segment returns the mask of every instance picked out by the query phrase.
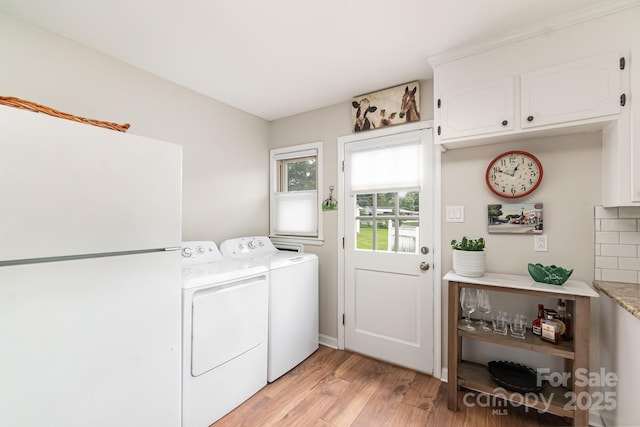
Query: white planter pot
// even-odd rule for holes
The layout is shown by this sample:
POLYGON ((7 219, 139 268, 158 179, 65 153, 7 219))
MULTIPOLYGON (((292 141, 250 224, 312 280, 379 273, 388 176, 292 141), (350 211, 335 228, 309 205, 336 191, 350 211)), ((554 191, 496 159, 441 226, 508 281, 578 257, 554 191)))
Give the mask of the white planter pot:
POLYGON ((453 269, 457 275, 468 277, 480 277, 484 275, 485 269, 485 251, 469 251, 453 250, 453 269))

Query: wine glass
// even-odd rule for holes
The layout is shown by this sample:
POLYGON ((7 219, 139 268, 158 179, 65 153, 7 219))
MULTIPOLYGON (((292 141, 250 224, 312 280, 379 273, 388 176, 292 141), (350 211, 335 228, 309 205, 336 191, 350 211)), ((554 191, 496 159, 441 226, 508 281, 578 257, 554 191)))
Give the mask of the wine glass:
POLYGON ((462 288, 460 292, 460 299, 461 305, 463 312, 463 316, 465 311, 467 312, 467 318, 464 329, 472 331, 477 329, 471 324, 471 313, 475 311, 477 307, 477 295, 476 291, 468 288, 462 288))
POLYGON ((491 331, 492 329, 485 321, 486 316, 491 313, 491 305, 489 295, 487 291, 483 290, 478 290, 477 303, 477 307, 478 311, 482 314, 480 321, 480 329, 484 331, 491 331))

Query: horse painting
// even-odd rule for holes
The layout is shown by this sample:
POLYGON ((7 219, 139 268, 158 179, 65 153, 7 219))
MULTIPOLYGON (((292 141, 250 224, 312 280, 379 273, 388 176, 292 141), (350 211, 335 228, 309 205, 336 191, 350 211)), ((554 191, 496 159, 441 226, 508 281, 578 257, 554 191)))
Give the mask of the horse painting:
POLYGON ((364 95, 354 97, 352 104, 352 128, 354 132, 358 132, 377 128, 381 128, 420 120, 420 97, 419 82, 415 81, 364 95))
POLYGON ((417 109, 415 97, 417 87, 414 87, 412 91, 409 91, 409 87, 406 85, 404 94, 402 98, 402 102, 399 114, 399 118, 406 118, 406 122, 420 121, 420 114, 417 109))

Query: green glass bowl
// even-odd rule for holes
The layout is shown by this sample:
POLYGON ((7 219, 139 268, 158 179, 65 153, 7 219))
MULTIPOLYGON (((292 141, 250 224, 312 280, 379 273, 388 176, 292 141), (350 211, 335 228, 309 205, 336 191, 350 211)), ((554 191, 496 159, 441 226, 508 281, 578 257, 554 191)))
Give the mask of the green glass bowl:
POLYGON ((556 285, 561 285, 566 282, 573 272, 573 269, 569 270, 555 265, 545 266, 538 263, 536 264, 528 263, 528 270, 531 277, 537 282, 556 285))

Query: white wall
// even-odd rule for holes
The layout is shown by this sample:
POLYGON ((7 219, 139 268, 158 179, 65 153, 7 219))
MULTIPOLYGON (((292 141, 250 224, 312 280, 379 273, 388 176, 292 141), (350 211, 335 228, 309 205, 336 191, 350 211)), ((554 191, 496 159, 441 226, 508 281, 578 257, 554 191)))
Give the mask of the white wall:
MULTIPOLYGON (((442 271, 446 272, 452 268, 452 257, 449 242, 453 239, 459 240, 463 236, 485 238, 487 270, 493 272, 527 275, 527 263, 553 264, 575 269, 571 278, 591 284, 593 280, 594 258, 594 207, 601 203, 601 133, 596 132, 521 141, 448 151, 442 154, 442 218, 447 205, 463 205, 465 209, 465 223, 442 223, 442 271), (530 195, 511 203, 544 203, 544 231, 548 239, 548 252, 534 252, 533 235, 489 234, 487 230, 487 204, 510 203, 494 195, 488 188, 485 181, 485 170, 490 161, 499 154, 509 150, 521 150, 531 152, 542 162, 544 173, 542 184, 530 195)), ((537 367, 562 368, 554 358, 492 346, 484 343, 472 343, 465 350, 465 358, 483 363, 495 359, 497 350, 500 357, 537 367)), ((535 316, 538 302, 555 309, 557 300, 532 298, 499 293, 492 293, 493 308, 526 314, 532 321, 535 316)), ((442 299, 443 323, 442 327, 443 345, 442 363, 447 363, 447 300, 448 284, 444 281, 442 299)), ((592 362, 597 366, 598 325, 595 316, 598 306, 592 302, 592 362)))
POLYGON ((266 234, 268 230, 268 122, 135 68, 64 38, 0 14, 0 56, 2 63, 0 74, 0 95, 17 97, 40 103, 65 112, 94 119, 131 124, 130 133, 169 141, 183 145, 183 240, 213 240, 219 243, 224 239, 247 234, 266 234))

